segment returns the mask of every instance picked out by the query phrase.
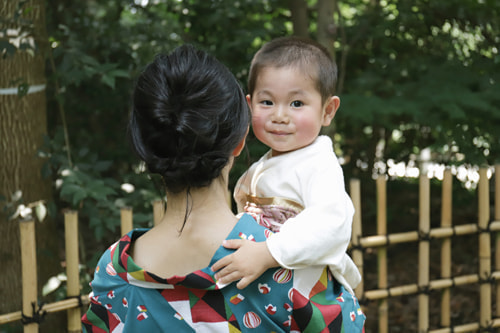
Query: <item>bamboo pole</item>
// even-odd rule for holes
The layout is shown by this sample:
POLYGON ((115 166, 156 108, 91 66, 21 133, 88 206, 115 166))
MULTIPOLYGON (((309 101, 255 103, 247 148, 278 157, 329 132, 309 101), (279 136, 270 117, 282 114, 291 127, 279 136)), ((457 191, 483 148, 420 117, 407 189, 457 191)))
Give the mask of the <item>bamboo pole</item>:
POLYGON ((120 211, 121 217, 121 235, 125 235, 133 229, 133 211, 131 207, 122 207, 120 211))
MULTIPOLYGON (((387 204, 386 181, 385 175, 379 175, 376 180, 377 200, 377 234, 383 236, 387 235, 387 204)), ((388 289, 387 276, 387 247, 381 247, 377 249, 378 269, 378 285, 379 289, 388 289)), ((379 333, 389 333, 388 312, 388 299, 384 299, 379 302, 378 310, 379 318, 379 333)))
MULTIPOLYGON (((78 215, 76 211, 67 211, 64 213, 65 233, 66 268, 67 282, 67 298, 80 297, 79 267, 78 244, 78 215)), ((81 332, 81 325, 80 316, 81 318, 80 308, 67 309, 68 322, 67 327, 69 333, 81 332)))
POLYGON ((490 250, 491 242, 490 233, 488 230, 488 225, 490 216, 489 205, 489 182, 486 168, 481 168, 479 171, 478 204, 479 209, 478 216, 478 227, 480 231, 479 236, 479 275, 484 281, 480 285, 480 324, 481 328, 487 328, 490 323, 492 318, 491 311, 491 285, 487 282, 490 277, 491 269, 491 257, 490 250))
MULTIPOLYGON (((353 216, 352 235, 351 243, 355 246, 352 252, 353 260, 357 267, 362 277, 363 277, 363 251, 360 247, 360 240, 362 236, 361 204, 361 200, 360 179, 352 179, 350 182, 350 193, 353 203, 355 211, 353 216)), ((360 283, 355 289, 355 293, 359 299, 363 299, 364 285, 363 278, 362 278, 360 283)))
MULTIPOLYGON (((37 296, 37 268, 36 251, 35 230, 34 219, 23 221, 19 223, 20 229, 21 263, 22 269, 22 313, 28 317, 34 317, 34 311, 38 311, 37 296)), ((24 325, 24 333, 34 333, 38 332, 39 324, 35 322, 24 325)))
MULTIPOLYGON (((441 217, 441 228, 452 227, 452 177, 451 170, 447 168, 444 173, 443 177, 442 190, 441 217)), ((443 238, 441 245, 441 279, 447 279, 451 277, 451 238, 443 238)), ((441 316, 440 321, 442 327, 447 327, 451 324, 450 301, 451 292, 449 287, 443 290, 441 297, 441 316)))
MULTIPOLYGON (((495 221, 500 221, 500 164, 495 165, 495 194, 494 215, 495 221)), ((500 270, 500 234, 498 231, 495 236, 495 270, 500 270)), ((496 316, 500 318, 500 283, 496 280, 496 316)), ((500 333, 500 330, 496 331, 500 333)))
POLYGON ((495 165, 495 203, 494 207, 495 211, 494 217, 495 215, 495 221, 500 221, 500 164, 495 165))
POLYGON ((418 332, 427 332, 429 327, 429 295, 425 291, 429 284, 430 245, 430 240, 424 237, 430 236, 430 183, 429 179, 425 173, 421 173, 419 180, 419 225, 420 233, 424 238, 419 241, 418 272, 418 285, 420 289, 420 292, 418 296, 418 332))
POLYGON ((164 207, 163 200, 159 199, 153 202, 153 216, 154 226, 158 225, 160 222, 163 216, 164 212, 164 207))

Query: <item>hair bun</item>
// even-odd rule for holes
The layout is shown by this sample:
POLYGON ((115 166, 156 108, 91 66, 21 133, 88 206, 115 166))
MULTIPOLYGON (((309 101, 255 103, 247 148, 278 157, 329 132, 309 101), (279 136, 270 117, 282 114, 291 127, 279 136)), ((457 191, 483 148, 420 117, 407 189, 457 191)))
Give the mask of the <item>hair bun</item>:
POLYGON ((210 184, 212 180, 218 177, 224 167, 228 162, 232 152, 245 136, 250 120, 249 110, 242 90, 231 72, 213 57, 188 45, 183 45, 168 55, 160 55, 149 65, 139 77, 134 92, 134 105, 129 122, 129 131, 133 146, 150 171, 162 175, 168 191, 177 192, 190 187, 202 187, 210 184))
POLYGON ((210 154, 205 154, 205 156, 194 156, 170 158, 155 158, 149 161, 148 168, 151 172, 157 173, 162 175, 166 186, 172 191, 176 191, 181 190, 186 187, 200 187, 209 185, 212 179, 217 177, 228 161, 227 157, 222 157, 210 156, 210 154))

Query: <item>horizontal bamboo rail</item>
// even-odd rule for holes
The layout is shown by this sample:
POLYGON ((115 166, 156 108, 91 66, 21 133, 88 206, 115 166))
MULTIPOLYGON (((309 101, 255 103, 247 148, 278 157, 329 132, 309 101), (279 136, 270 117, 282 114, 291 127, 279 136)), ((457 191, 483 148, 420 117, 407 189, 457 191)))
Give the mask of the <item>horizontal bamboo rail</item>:
MULTIPOLYGON (((418 294, 420 291, 418 284, 412 284, 393 287, 385 289, 380 289, 365 291, 364 295, 366 300, 377 300, 392 297, 407 295, 418 294)), ((465 285, 470 284, 475 284, 480 282, 480 278, 478 274, 471 274, 469 275, 457 276, 452 278, 435 280, 429 281, 428 288, 429 286, 429 291, 436 290, 465 285)), ((494 280, 500 280, 500 270, 491 274, 491 278, 494 280)))
MULTIPOLYGON (((72 298, 50 303, 43 305, 43 309, 47 314, 52 313, 69 310, 70 309, 78 308, 82 305, 86 306, 90 303, 88 295, 81 295, 80 299, 76 298, 72 298)), ((18 312, 7 313, 9 314, 0 315, 0 325, 20 320, 22 319, 22 311, 16 311, 18 312)))
MULTIPOLYGON (((477 332, 481 330, 479 323, 468 323, 470 324, 465 324, 454 326, 452 327, 454 328, 443 328, 434 330, 430 330, 429 333, 446 333, 467 332, 477 332)), ((494 319, 491 323, 490 327, 493 328, 499 328, 500 326, 500 319, 494 319)))
MULTIPOLYGON (((378 235, 362 237, 359 241, 359 245, 363 248, 373 248, 403 243, 413 242, 417 242, 421 236, 418 231, 411 231, 407 232, 397 233, 386 235, 378 235)), ((453 236, 460 236, 476 234, 480 231, 477 224, 465 224, 463 225, 456 225, 452 227, 444 227, 431 229, 428 236, 432 239, 436 239, 445 238, 453 236)), ((498 221, 493 221, 489 224, 489 228, 492 232, 496 232, 500 231, 500 220, 498 221)))

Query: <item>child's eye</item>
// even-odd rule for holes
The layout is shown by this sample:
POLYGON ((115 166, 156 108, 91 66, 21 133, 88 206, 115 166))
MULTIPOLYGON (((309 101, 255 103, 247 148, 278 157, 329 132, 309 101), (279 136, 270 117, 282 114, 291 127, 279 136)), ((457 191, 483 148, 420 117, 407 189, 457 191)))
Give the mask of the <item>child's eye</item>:
POLYGON ((272 106, 273 104, 273 102, 269 100, 264 100, 259 103, 262 104, 266 106, 272 106))
POLYGON ((296 107, 296 108, 300 107, 304 105, 304 103, 300 101, 293 101, 291 104, 292 107, 296 107))

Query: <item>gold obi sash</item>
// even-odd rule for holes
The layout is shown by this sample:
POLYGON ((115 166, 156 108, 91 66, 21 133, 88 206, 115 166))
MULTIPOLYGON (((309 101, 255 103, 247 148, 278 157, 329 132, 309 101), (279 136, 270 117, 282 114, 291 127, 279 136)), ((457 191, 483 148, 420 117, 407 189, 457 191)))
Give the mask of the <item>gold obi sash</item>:
POLYGON ((292 200, 280 197, 259 197, 252 195, 247 195, 246 197, 247 201, 245 207, 245 212, 253 216, 258 223, 270 229, 274 232, 278 232, 284 222, 285 223, 288 219, 293 217, 300 213, 305 208, 303 205, 292 200))

